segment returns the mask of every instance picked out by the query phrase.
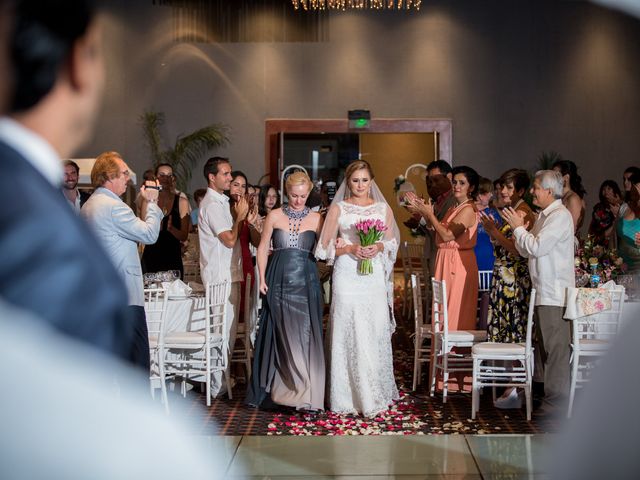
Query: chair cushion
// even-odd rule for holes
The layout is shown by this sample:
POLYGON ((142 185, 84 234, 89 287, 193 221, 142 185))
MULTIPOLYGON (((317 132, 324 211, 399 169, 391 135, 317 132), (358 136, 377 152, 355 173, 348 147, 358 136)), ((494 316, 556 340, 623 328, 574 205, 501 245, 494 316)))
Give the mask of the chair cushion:
POLYGON ((611 343, 607 340, 591 339, 581 339, 579 342, 579 347, 581 351, 593 352, 596 351, 601 351, 603 352, 609 349, 611 343))
POLYGON ((487 336, 486 330, 457 330, 453 331, 448 331, 448 338, 450 342, 482 342, 486 340, 487 336))
POLYGON ((472 348, 472 354, 477 355, 488 356, 495 355, 499 356, 504 355, 525 355, 525 343, 508 343, 486 342, 475 344, 472 348))
POLYGON ((192 346, 195 348, 201 347, 205 342, 205 337, 204 333, 194 332, 170 332, 165 335, 165 347, 170 348, 175 345, 187 345, 192 346))

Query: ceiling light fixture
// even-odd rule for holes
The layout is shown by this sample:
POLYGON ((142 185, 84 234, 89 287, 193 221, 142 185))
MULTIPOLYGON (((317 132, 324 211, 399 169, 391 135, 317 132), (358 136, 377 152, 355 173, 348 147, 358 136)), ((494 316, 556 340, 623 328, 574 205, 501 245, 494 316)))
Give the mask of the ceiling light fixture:
POLYGON ((291 0, 295 10, 301 9, 310 11, 323 10, 346 10, 350 9, 357 10, 364 10, 368 9, 375 10, 419 10, 422 2, 421 0, 291 0))

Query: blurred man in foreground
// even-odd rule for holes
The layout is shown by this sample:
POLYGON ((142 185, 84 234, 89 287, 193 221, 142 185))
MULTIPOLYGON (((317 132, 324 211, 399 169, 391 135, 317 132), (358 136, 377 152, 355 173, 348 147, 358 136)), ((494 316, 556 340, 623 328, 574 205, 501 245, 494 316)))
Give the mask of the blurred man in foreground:
POLYGON ((13 4, 13 28, 9 41, 12 64, 7 72, 13 71, 14 87, 9 102, 9 116, 0 118, 0 159, 5 173, 0 178, 0 296, 9 303, 32 312, 40 320, 50 324, 58 330, 126 360, 131 356, 132 325, 128 317, 126 288, 106 254, 84 222, 75 215, 60 191, 62 180, 61 158, 67 158, 90 137, 101 100, 104 81, 100 21, 90 0, 58 0, 54 1, 16 0, 13 4))

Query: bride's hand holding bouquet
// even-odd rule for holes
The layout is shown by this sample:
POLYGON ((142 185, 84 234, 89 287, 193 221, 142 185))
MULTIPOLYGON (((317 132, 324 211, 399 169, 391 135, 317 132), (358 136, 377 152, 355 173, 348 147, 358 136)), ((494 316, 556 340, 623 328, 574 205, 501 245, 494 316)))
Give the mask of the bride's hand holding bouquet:
POLYGON ((384 233, 388 228, 380 219, 365 219, 358 222, 354 225, 360 241, 360 245, 354 245, 355 249, 354 254, 360 261, 358 271, 362 275, 368 275, 373 273, 373 267, 372 260, 377 254, 383 250, 384 246, 380 241, 384 233))

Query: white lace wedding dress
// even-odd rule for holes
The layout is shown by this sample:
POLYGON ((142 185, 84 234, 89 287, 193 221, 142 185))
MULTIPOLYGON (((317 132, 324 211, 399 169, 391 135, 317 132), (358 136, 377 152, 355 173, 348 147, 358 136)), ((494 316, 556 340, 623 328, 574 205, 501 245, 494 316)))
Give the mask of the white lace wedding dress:
MULTIPOLYGON (((394 238, 383 238, 384 250, 373 259, 373 274, 361 276, 358 272, 358 260, 352 255, 341 255, 335 259, 333 275, 331 313, 329 330, 327 335, 329 372, 329 409, 341 413, 360 413, 369 417, 387 409, 390 404, 399 397, 393 371, 391 338, 395 325, 390 308, 392 304, 391 291, 389 283, 398 246, 394 238)), ((360 243, 354 225, 359 220, 367 218, 380 219, 388 225, 390 211, 388 205, 380 202, 364 207, 344 202, 339 202, 340 213, 338 220, 339 236, 348 244, 360 243)))

